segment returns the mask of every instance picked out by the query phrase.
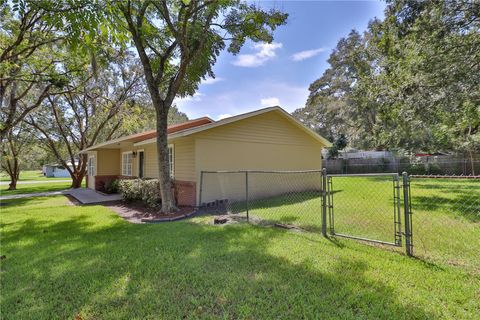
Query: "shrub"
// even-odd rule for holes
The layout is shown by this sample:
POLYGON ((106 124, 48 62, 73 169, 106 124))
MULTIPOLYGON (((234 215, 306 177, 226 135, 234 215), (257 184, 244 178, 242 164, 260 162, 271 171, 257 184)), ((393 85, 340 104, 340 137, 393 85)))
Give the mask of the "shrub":
POLYGON ((424 164, 420 163, 413 163, 408 166, 406 171, 411 175, 423 175, 427 174, 427 171, 424 164))
POLYGON ((105 183, 105 192, 108 193, 117 193, 119 190, 119 180, 115 179, 116 180, 112 180, 105 183))
POLYGON ((159 180, 157 179, 154 179, 150 180, 143 180, 141 186, 141 199, 147 206, 154 207, 160 204, 161 200, 160 193, 160 187, 159 180))
POLYGON ((118 184, 119 190, 124 200, 127 201, 141 200, 141 187, 140 189, 141 180, 137 179, 128 180, 126 179, 121 179, 118 184))
POLYGON ((161 203, 161 199, 159 189, 159 181, 156 179, 147 180, 136 179, 132 180, 120 180, 118 183, 118 189, 119 189, 123 199, 126 201, 131 201, 140 200, 148 206, 153 207, 157 206, 161 203))
POLYGON ((443 172, 439 165, 435 163, 411 163, 407 169, 407 173, 414 175, 438 175, 443 174, 443 172))

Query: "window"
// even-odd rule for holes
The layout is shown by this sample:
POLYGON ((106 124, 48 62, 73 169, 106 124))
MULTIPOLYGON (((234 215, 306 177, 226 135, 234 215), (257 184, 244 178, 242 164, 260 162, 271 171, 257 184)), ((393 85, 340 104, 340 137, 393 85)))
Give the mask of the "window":
POLYGON ((93 156, 92 156, 88 158, 88 164, 87 169, 89 177, 90 176, 94 176, 95 174, 95 160, 93 156))
POLYGON ((169 169, 170 177, 173 178, 174 176, 174 145, 170 145, 168 146, 169 160, 169 169))
POLYGON ((122 175, 127 176, 131 176, 132 174, 133 160, 133 156, 132 152, 124 152, 126 153, 122 153, 122 175))

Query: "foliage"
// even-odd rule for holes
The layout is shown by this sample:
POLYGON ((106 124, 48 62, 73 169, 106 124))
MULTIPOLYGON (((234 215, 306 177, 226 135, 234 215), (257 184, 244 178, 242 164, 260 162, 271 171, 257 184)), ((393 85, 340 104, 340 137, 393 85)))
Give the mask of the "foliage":
POLYGON ((328 157, 329 159, 338 157, 339 151, 343 150, 347 145, 348 143, 348 141, 345 135, 344 134, 340 134, 338 138, 334 141, 332 147, 328 149, 328 157))
POLYGON ((141 188, 142 180, 140 179, 120 179, 118 185, 119 192, 121 193, 123 200, 127 201, 131 201, 140 200, 142 197, 142 192, 141 188))
POLYGON ((141 200, 146 206, 153 207, 158 206, 161 202, 160 191, 160 184, 158 179, 120 179, 118 183, 118 188, 122 196, 125 201, 136 201, 141 200))
POLYGON ((305 107, 294 113, 301 121, 332 139, 342 132, 347 134, 353 147, 378 149, 389 148, 400 148, 410 151, 442 151, 465 152, 471 155, 480 150, 480 63, 480 32, 479 3, 469 1, 423 1, 396 0, 388 2, 384 20, 372 20, 363 35, 354 31, 338 42, 328 61, 330 65, 320 78, 311 84, 309 97, 305 107))
POLYGON ((14 128, 12 128, 6 132, 4 141, 1 145, 1 154, 0 169, 8 174, 10 179, 9 190, 15 190, 20 176, 20 172, 26 167, 24 161, 31 152, 34 145, 33 136, 25 123, 22 122, 14 128))
POLYGON ((146 180, 142 180, 140 188, 141 188, 141 199, 147 206, 152 207, 158 206, 161 202, 160 191, 160 184, 158 179, 150 179, 146 180))
MULTIPOLYGON (((39 107, 49 93, 61 91, 65 83, 64 78, 71 70, 67 68, 59 68, 57 64, 70 58, 62 53, 64 35, 57 27, 50 23, 59 14, 39 5, 38 1, 23 1, 1 1, 0 6, 0 41, 1 45, 0 62, 0 139, 4 138, 8 130, 16 126, 32 111, 39 107)), ((71 3, 57 3, 57 9, 69 10, 71 3)))
POLYGON ((91 34, 100 29, 101 36, 106 36, 120 45, 133 45, 137 52, 144 74, 151 101, 156 113, 158 168, 162 198, 162 211, 169 212, 176 210, 173 198, 170 191, 172 183, 170 179, 167 136, 167 128, 169 111, 175 98, 193 95, 198 88, 199 83, 208 76, 214 77, 212 67, 220 53, 228 44, 228 51, 236 54, 247 40, 268 42, 272 42, 274 29, 285 23, 287 15, 275 10, 265 11, 254 5, 235 0, 219 1, 133 1, 123 2, 106 0, 101 2, 98 8, 99 18, 93 23, 89 23, 89 16, 79 24, 91 34))
POLYGON ((108 181, 105 184, 105 191, 110 194, 116 193, 119 192, 119 180, 117 179, 113 179, 115 180, 108 181))

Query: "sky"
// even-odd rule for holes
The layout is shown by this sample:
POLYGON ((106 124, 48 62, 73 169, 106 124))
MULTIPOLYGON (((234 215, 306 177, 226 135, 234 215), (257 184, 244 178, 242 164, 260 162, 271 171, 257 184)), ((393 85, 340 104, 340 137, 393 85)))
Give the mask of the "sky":
POLYGON ((278 1, 255 1, 255 3, 264 8, 274 7, 289 14, 287 24, 278 28, 274 34, 274 40, 271 44, 247 42, 238 55, 234 56, 226 51, 222 52, 213 68, 216 77, 207 79, 201 83, 198 91, 194 96, 176 100, 179 110, 186 113, 190 119, 206 116, 216 120, 270 106, 280 106, 289 112, 304 106, 308 96, 310 83, 319 78, 328 66, 328 57, 338 41, 353 29, 364 31, 373 17, 383 18, 385 2, 375 1, 278 1))

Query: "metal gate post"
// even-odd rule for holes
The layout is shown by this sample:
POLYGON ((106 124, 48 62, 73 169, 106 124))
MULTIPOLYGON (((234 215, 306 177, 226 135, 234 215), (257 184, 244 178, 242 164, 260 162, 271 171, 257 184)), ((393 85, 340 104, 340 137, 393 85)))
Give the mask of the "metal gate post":
POLYGON ((322 232, 323 236, 327 237, 327 172, 326 168, 323 168, 322 173, 322 232))
POLYGON ((249 222, 249 200, 248 183, 248 171, 245 171, 245 175, 246 193, 246 212, 247 222, 249 222))
POLYGON ((412 247, 412 241, 411 243, 412 234, 410 216, 410 203, 409 180, 408 173, 404 172, 402 174, 403 179, 404 211, 405 236, 406 252, 408 256, 413 256, 412 247))

